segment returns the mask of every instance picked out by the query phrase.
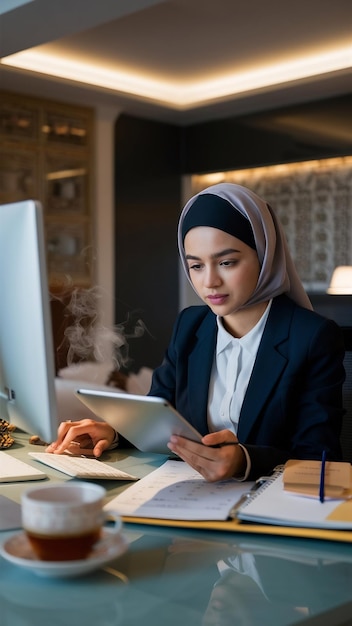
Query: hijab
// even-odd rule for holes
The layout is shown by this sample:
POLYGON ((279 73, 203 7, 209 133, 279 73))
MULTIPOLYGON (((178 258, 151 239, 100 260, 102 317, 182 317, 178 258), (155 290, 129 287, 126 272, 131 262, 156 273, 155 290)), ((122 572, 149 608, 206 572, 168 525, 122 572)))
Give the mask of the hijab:
POLYGON ((261 269, 256 287, 244 308, 248 306, 269 300, 280 294, 285 293, 298 304, 308 309, 313 309, 310 301, 304 289, 290 254, 283 228, 276 215, 270 205, 250 190, 240 185, 229 183, 221 183, 209 187, 192 197, 185 205, 180 216, 178 226, 178 246, 182 264, 187 277, 192 286, 184 249, 184 237, 191 228, 198 226, 209 226, 218 228, 240 239, 252 247, 256 249, 261 269), (244 220, 249 221, 249 228, 244 220), (230 217, 233 210, 233 221, 230 217))

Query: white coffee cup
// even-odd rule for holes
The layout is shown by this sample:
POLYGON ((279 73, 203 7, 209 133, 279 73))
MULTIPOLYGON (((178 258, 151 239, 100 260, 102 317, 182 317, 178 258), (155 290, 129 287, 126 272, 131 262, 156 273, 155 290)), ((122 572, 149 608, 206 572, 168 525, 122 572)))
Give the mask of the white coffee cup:
POLYGON ((21 500, 22 524, 34 552, 40 560, 51 561, 57 561, 80 560, 86 558, 101 537, 104 523, 107 519, 114 521, 114 525, 108 527, 108 532, 120 533, 122 524, 119 516, 113 512, 104 512, 103 507, 106 490, 97 484, 78 481, 64 483, 57 483, 31 488, 24 493, 21 500))

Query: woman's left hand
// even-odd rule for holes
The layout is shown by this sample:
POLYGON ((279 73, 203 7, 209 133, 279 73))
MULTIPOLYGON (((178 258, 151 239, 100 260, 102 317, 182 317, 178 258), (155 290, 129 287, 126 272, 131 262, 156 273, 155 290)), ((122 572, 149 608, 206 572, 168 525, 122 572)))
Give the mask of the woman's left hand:
POLYGON ((243 449, 238 445, 238 441, 234 434, 228 430, 223 430, 217 432, 205 435, 202 439, 202 443, 198 443, 176 435, 172 435, 168 444, 169 449, 196 470, 209 482, 214 482, 228 479, 237 476, 239 477, 244 476, 246 469, 246 458, 243 449))

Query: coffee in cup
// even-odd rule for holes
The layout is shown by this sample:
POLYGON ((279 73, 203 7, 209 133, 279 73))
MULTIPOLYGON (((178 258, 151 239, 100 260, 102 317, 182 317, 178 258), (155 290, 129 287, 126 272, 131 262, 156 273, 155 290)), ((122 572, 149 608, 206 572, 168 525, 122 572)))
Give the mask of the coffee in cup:
POLYGON ((111 512, 107 513, 103 510, 104 498, 107 490, 96 484, 77 481, 68 483, 60 483, 31 488, 22 495, 21 505, 22 517, 22 525, 34 552, 40 560, 49 561, 65 561, 85 559, 101 537, 104 523, 107 518, 114 521, 114 526, 109 528, 109 532, 119 533, 121 529, 121 521, 118 515, 111 512))

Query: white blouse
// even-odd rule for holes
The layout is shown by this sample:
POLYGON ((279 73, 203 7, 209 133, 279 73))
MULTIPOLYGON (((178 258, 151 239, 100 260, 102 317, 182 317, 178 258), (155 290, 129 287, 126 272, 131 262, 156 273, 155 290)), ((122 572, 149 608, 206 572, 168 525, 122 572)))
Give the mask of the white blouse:
POLYGON ((226 331, 222 323, 222 319, 218 317, 217 321, 218 329, 217 342, 210 382, 208 401, 208 423, 209 431, 213 432, 224 429, 228 429, 237 434, 238 424, 240 412, 264 329, 269 313, 272 301, 270 301, 264 313, 258 322, 247 334, 240 338, 236 338, 226 331))

